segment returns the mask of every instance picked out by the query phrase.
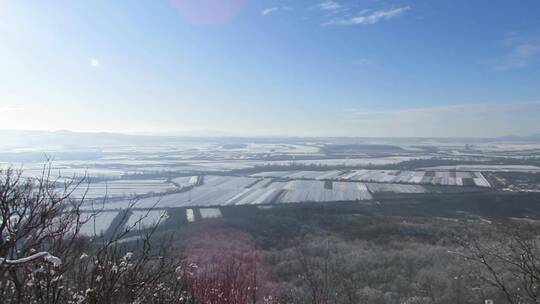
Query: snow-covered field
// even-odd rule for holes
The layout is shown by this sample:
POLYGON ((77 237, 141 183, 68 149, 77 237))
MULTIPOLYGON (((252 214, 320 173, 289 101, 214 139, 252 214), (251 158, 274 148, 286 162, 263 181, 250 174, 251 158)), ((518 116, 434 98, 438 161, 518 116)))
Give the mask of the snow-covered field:
MULTIPOLYGON (((248 144, 246 149, 231 150, 220 150, 218 146, 213 146, 216 150, 201 148, 201 151, 174 151, 174 158, 162 158, 159 153, 166 153, 158 148, 154 151, 132 151, 128 147, 126 153, 149 153, 142 156, 127 154, 118 154, 106 155, 98 159, 84 160, 61 160, 52 162, 51 173, 53 178, 61 177, 67 179, 73 178, 90 177, 102 179, 121 179, 131 175, 150 174, 154 175, 175 173, 196 175, 207 174, 211 172, 221 173, 236 170, 242 170, 265 166, 338 166, 355 167, 396 164, 404 161, 426 157, 421 155, 417 156, 401 156, 349 158, 326 158, 319 152, 320 148, 314 145, 286 144, 248 144), (281 155, 285 158, 295 158, 286 160, 260 160, 257 156, 261 154, 268 155, 281 155)), ((24 168, 24 177, 35 177, 41 174, 46 163, 42 161, 28 162, 3 162, 0 158, 0 168, 11 166, 18 168, 24 168)), ((121 153, 122 149, 118 151, 113 150, 108 153, 121 153)))
POLYGON ((174 184, 168 182, 164 179, 156 179, 154 180, 115 180, 104 182, 81 184, 75 189, 74 194, 76 197, 80 197, 84 196, 89 199, 106 197, 110 198, 121 197, 128 197, 138 195, 153 193, 157 194, 169 191, 172 191, 177 189, 174 184))
POLYGON ((366 183, 368 189, 373 193, 426 193, 430 192, 423 186, 419 185, 410 185, 396 184, 374 183, 366 183))
POLYGON ((218 208, 200 208, 199 210, 202 219, 219 218, 223 217, 222 216, 221 210, 218 208))
POLYGON ((0 162, 0 169, 5 169, 9 167, 18 170, 22 170, 22 177, 27 178, 38 178, 43 176, 44 174, 49 176, 50 180, 55 180, 62 181, 69 180, 73 178, 89 177, 90 176, 104 178, 120 178, 126 171, 109 168, 74 167, 71 165, 66 165, 65 162, 53 162, 50 167, 46 164, 42 162, 18 163, 12 163, 0 162))
MULTIPOLYGON (((155 145, 150 142, 87 148, 93 153, 81 153, 82 159, 72 158, 74 154, 52 163, 51 178, 65 181, 89 175, 91 184, 82 183, 75 193, 79 197, 88 190, 86 198, 98 199, 107 195, 106 210, 124 209, 130 205, 130 198, 139 197, 135 208, 170 207, 189 207, 194 217, 218 217, 219 206, 254 205, 268 205, 284 203, 357 201, 373 199, 371 194, 384 193, 425 193, 434 189, 426 185, 491 187, 484 172, 529 172, 540 173, 540 166, 526 165, 482 165, 487 161, 492 161, 495 155, 511 158, 533 156, 533 151, 540 149, 540 144, 499 143, 483 142, 472 144, 468 141, 404 139, 310 139, 298 140, 289 138, 280 141, 274 139, 194 140, 183 142, 161 142, 155 145), (398 146, 403 149, 372 152, 367 151, 344 153, 337 156, 324 147, 330 145, 348 145, 388 144, 398 146), (479 165, 438 166, 449 159, 474 161, 479 165), (405 161, 432 159, 408 164, 399 164, 405 161), (416 168, 423 165, 423 169, 397 170, 401 168, 416 168), (273 171, 262 172, 266 166, 271 166, 273 171), (375 170, 382 167, 395 170, 375 170)), ((23 177, 34 177, 42 174, 44 162, 39 160, 9 162, 0 158, 0 168, 12 167, 24 169, 23 177)), ((98 233, 107 228, 117 212, 109 212, 101 216, 98 233)), ((151 224, 157 215, 153 214, 150 219, 144 221, 144 225, 151 224)), ((128 221, 133 221, 139 215, 137 210, 128 221)), ((91 205, 84 205, 85 209, 91 209, 91 205)), ((20 150, 10 150, 15 153, 20 150)))
POLYGON ((490 187, 489 183, 480 172, 463 172, 441 171, 434 171, 430 172, 422 171, 409 171, 387 170, 353 170, 339 177, 342 179, 350 181, 377 182, 388 183, 430 184, 433 185, 460 186, 467 186, 490 187))
POLYGON ((330 171, 285 171, 265 172, 254 174, 251 176, 260 177, 279 177, 291 179, 314 179, 318 180, 335 179, 344 171, 332 170, 330 171))
MULTIPOLYGON (((94 217, 90 218, 86 223, 81 226, 80 230, 80 234, 86 236, 92 237, 93 236, 98 236, 106 232, 106 231, 110 226, 119 213, 118 211, 106 211, 98 214, 94 217)), ((82 218, 85 220, 85 214, 82 214, 82 218)), ((89 216, 91 214, 87 214, 89 216)))
MULTIPOLYGON (((176 183, 183 186, 194 186, 186 191, 148 197, 138 198, 135 208, 172 207, 202 207, 248 205, 263 205, 285 203, 320 202, 329 202, 371 200, 372 196, 369 191, 376 193, 386 192, 399 193, 424 193, 429 191, 420 185, 492 187, 481 172, 476 172, 374 170, 363 169, 359 170, 295 171, 282 171, 257 173, 250 176, 222 176, 214 175, 183 177, 172 179, 176 183), (372 183, 367 186, 363 183, 372 183)), ((129 205, 129 200, 109 201, 104 208, 108 209, 122 209, 129 205)))
MULTIPOLYGON (((286 182, 269 179, 250 177, 212 176, 205 176, 203 184, 195 187, 186 192, 176 193, 160 196, 143 198, 138 200, 135 206, 137 208, 168 207, 211 206, 251 205, 267 204, 284 202, 288 203, 349 201, 362 200, 368 200, 372 198, 364 184, 352 182, 333 182, 325 185, 325 181, 309 180, 301 180, 286 182)), ((130 201, 111 201, 105 205, 105 209, 119 209, 126 208, 130 201)))
POLYGON ((131 213, 124 227, 137 229, 140 228, 142 229, 152 227, 158 224, 162 224, 168 217, 167 211, 163 210, 135 210, 131 212, 131 213))
POLYGON ((198 185, 197 184, 199 180, 199 176, 187 176, 183 177, 180 177, 172 179, 171 181, 176 184, 181 188, 198 185))
POLYGON ((540 173, 540 167, 531 165, 458 165, 454 166, 440 166, 423 168, 421 169, 431 171, 442 170, 463 171, 467 171, 469 172, 473 171, 496 172, 513 172, 536 173, 540 173))
POLYGON ((258 164, 273 165, 304 165, 327 166, 344 166, 348 167, 359 166, 366 166, 385 165, 396 164, 401 162, 416 159, 423 157, 414 157, 396 156, 394 157, 363 158, 352 158, 330 159, 297 160, 291 161, 280 161, 258 162, 258 164))
POLYGON ((290 179, 336 180, 337 181, 351 181, 368 182, 408 184, 426 184, 439 185, 462 186, 467 186, 490 187, 490 185, 481 173, 475 172, 433 171, 435 172, 417 171, 379 170, 374 170, 363 169, 359 170, 341 171, 336 170, 332 171, 286 171, 264 172, 251 175, 257 177, 270 177, 290 179))
POLYGON ((285 203, 312 202, 327 202, 350 201, 371 200, 372 198, 365 184, 359 183, 329 182, 332 187, 325 187, 325 182, 319 181, 311 181, 298 180, 288 182, 285 186, 286 191, 280 202, 285 203))
POLYGON ((195 222, 195 215, 193 209, 186 209, 186 218, 188 222, 195 222))

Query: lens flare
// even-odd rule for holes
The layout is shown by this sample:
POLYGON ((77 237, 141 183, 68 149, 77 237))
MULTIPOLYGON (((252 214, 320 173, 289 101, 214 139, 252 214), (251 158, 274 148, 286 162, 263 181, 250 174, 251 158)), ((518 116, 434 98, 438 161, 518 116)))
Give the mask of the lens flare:
POLYGON ((90 65, 94 68, 98 68, 100 66, 100 62, 99 60, 94 58, 95 59, 91 59, 90 61, 90 65))

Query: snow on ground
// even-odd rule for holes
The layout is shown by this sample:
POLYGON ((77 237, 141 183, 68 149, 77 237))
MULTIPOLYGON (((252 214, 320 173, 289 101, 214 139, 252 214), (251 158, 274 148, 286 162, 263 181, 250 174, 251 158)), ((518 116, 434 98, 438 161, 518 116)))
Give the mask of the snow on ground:
POLYGON ((222 216, 221 210, 218 208, 200 208, 199 211, 201 215, 202 219, 219 218, 223 217, 222 216))
MULTIPOLYGON (((142 198, 137 201, 135 208, 170 207, 191 207, 271 204, 283 202, 325 202, 367 200, 372 199, 371 195, 363 183, 381 183, 394 185, 377 186, 373 185, 369 188, 374 192, 419 193, 427 192, 424 187, 406 187, 402 184, 421 185, 470 186, 490 187, 489 183, 481 172, 460 172, 444 170, 430 171, 369 170, 364 168, 359 170, 295 171, 261 172, 248 177, 207 175, 200 178, 198 185, 187 191, 158 196, 142 198)), ((106 204, 105 209, 119 209, 126 208, 130 201, 112 201, 106 204)), ((196 177, 184 177, 181 182, 194 183, 196 177)))
POLYGON ((282 191, 282 189, 270 188, 253 188, 251 189, 247 189, 228 201, 225 205, 247 205, 270 204, 276 200, 276 199, 282 191))
POLYGON ((280 171, 262 172, 250 175, 256 177, 273 177, 293 179, 314 179, 319 180, 336 179, 344 171, 334 170, 327 171, 280 171))
POLYGON ((214 187, 230 189, 230 188, 234 188, 238 189, 247 187, 257 181, 259 179, 248 177, 240 177, 218 176, 204 176, 204 182, 203 186, 208 187, 214 187))
POLYGON ((385 183, 397 183, 420 184, 444 185, 457 186, 467 186, 490 187, 489 183, 480 172, 472 172, 434 171, 429 172, 423 171, 409 171, 387 170, 353 170, 340 176, 340 179, 350 181, 374 182, 385 183))
POLYGON ((295 179, 325 180, 346 181, 371 182, 388 183, 425 184, 460 186, 468 186, 491 187, 481 173, 442 171, 431 172, 421 171, 375 170, 360 169, 361 170, 341 171, 337 170, 327 171, 285 171, 263 172, 252 175, 253 176, 274 177, 278 178, 295 179))
POLYGON ((441 170, 462 171, 466 171, 470 172, 472 171, 497 172, 515 172, 536 173, 540 173, 540 167, 531 165, 458 165, 454 166, 441 166, 421 168, 424 170, 432 171, 441 170))
POLYGON ((77 198, 86 195, 85 197, 89 199, 105 197, 111 198, 120 197, 126 197, 151 193, 159 193, 176 190, 174 184, 168 182, 164 179, 142 180, 137 179, 135 180, 115 180, 111 181, 85 184, 85 182, 75 189, 74 194, 77 198))
POLYGON ((253 174, 250 176, 257 177, 283 177, 285 178, 289 176, 298 172, 299 171, 269 171, 265 172, 262 172, 253 174))
MULTIPOLYGON (((118 211, 105 211, 100 213, 96 216, 89 219, 86 223, 81 226, 80 233, 82 235, 91 237, 94 236, 98 236, 106 232, 106 231, 110 226, 119 213, 118 211)), ((90 216, 90 214, 82 214, 84 220, 84 216, 86 215, 90 216)), ((88 217, 85 218, 88 219, 88 217)))
POLYGON ((410 185, 396 184, 374 183, 366 183, 368 189, 373 193, 426 193, 430 192, 423 186, 419 185, 410 185))
POLYGON ((423 157, 394 156, 396 157, 363 158, 357 158, 335 159, 319 159, 305 160, 283 161, 272 161, 266 162, 263 164, 272 165, 307 165, 330 166, 348 166, 346 167, 363 166, 386 165, 395 164, 406 161, 414 159, 425 158, 423 157))
POLYGON ((353 201, 360 200, 370 200, 372 197, 363 183, 329 182, 333 185, 329 188, 324 181, 309 181, 297 180, 295 181, 291 181, 284 187, 288 190, 279 202, 288 203, 311 202, 353 201))
POLYGON ((182 188, 196 185, 199 179, 199 176, 186 176, 184 177, 178 177, 171 180, 174 183, 178 185, 182 188))
POLYGON ((195 222, 195 217, 193 209, 186 209, 186 218, 188 222, 195 222))
POLYGON ((131 212, 128 220, 125 225, 126 228, 134 227, 135 229, 140 228, 150 228, 158 224, 162 224, 168 217, 167 211, 163 210, 135 210, 131 212))
MULTIPOLYGON (((203 184, 185 192, 169 194, 158 197, 151 197, 139 199, 136 204, 135 208, 210 206, 220 206, 280 203, 279 198, 285 193, 286 200, 283 202, 316 202, 372 199, 364 185, 359 183, 334 182, 326 185, 324 181, 312 180, 301 180, 289 182, 277 181, 266 179, 249 177, 205 176, 203 184), (334 189, 325 189, 332 185, 334 189)), ((130 201, 112 201, 106 204, 105 209, 121 209, 127 207, 130 201)))

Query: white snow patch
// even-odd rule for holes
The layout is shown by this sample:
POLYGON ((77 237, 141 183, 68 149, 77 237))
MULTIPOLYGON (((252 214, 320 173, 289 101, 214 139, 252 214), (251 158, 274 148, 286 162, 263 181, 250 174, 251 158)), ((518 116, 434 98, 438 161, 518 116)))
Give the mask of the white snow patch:
POLYGON ((222 216, 221 210, 218 208, 202 208, 200 209, 199 209, 201 216, 204 219, 217 218, 221 218, 222 216))
POLYGON ((186 209, 186 218, 188 222, 195 222, 195 217, 193 209, 186 209))

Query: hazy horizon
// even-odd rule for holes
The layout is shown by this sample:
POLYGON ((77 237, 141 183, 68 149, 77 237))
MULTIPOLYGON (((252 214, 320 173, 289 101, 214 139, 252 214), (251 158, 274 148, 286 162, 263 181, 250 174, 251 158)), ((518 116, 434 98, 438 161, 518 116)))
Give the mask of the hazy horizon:
POLYGON ((371 1, 337 1, 235 0, 224 3, 216 0, 194 1, 178 0, 131 3, 103 1, 4 1, 0 6, 0 129, 37 130, 67 130, 95 132, 170 134, 214 130, 224 133, 254 136, 369 137, 494 137, 540 133, 540 22, 537 16, 540 6, 537 1, 486 3, 479 1, 455 1, 445 4, 419 0, 371 1))
POLYGON ((540 133, 511 134, 507 134, 499 136, 415 136, 391 136, 393 135, 384 136, 316 136, 288 134, 253 134, 237 132, 225 132, 218 130, 190 130, 171 132, 135 132, 87 130, 79 131, 81 130, 57 129, 50 130, 36 129, 0 129, 0 132, 44 133, 61 134, 65 133, 82 134, 103 134, 133 136, 162 137, 191 137, 195 138, 199 137, 204 138, 352 138, 394 139, 429 138, 452 139, 489 139, 510 138, 514 137, 519 138, 539 137, 540 133))

